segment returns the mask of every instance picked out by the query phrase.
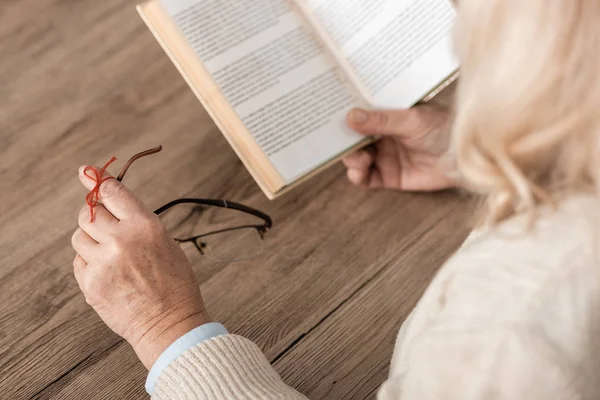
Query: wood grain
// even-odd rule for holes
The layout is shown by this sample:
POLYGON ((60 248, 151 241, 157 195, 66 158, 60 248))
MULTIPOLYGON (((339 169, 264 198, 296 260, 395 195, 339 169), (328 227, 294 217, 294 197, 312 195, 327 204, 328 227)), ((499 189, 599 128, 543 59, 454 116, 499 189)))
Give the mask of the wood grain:
POLYGON ((419 235, 409 248, 401 249, 390 263, 369 280, 333 313, 304 337, 289 351, 273 364, 285 380, 312 399, 365 399, 374 397, 377 389, 388 373, 394 343, 400 327, 433 276, 448 256, 448 248, 457 247, 463 240, 466 234, 464 221, 468 220, 470 212, 462 203, 454 203, 455 207, 450 209, 440 222, 431 229, 419 235))
MULTIPOLYGON (((365 398, 383 381, 396 330, 443 259, 451 253, 465 233, 468 201, 454 194, 424 195, 366 191, 349 186, 339 165, 273 202, 266 199, 137 15, 132 0, 15 0, 3 2, 0 11, 0 399, 145 399, 143 385, 146 373, 127 344, 110 332, 86 304, 72 275, 70 238, 86 193, 76 179, 77 166, 86 163, 101 164, 115 154, 121 162, 140 150, 163 144, 162 153, 140 161, 129 171, 125 182, 153 208, 179 196, 216 197, 245 203, 269 213, 276 223, 266 239, 267 250, 260 259, 245 263, 219 264, 189 252, 210 312, 232 331, 255 340, 289 383, 315 398, 365 398)), ((212 223, 222 218, 207 212, 205 222, 212 223)))

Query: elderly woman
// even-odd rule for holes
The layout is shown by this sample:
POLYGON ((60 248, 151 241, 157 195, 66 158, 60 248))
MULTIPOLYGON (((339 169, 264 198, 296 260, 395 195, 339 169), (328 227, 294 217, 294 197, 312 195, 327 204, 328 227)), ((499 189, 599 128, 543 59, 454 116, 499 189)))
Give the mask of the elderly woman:
MULTIPOLYGON (((388 379, 378 391, 379 399, 600 399, 600 259, 600 208, 598 191, 600 182, 600 2, 596 0, 464 0, 460 2, 456 47, 463 66, 453 123, 445 110, 424 105, 408 111, 352 111, 348 122, 361 133, 385 135, 373 152, 362 151, 345 160, 350 181, 360 185, 408 190, 436 190, 455 186, 450 176, 458 176, 462 186, 485 195, 480 226, 463 247, 444 266, 400 331, 388 379), (439 162, 443 154, 452 158, 458 171, 444 170, 439 162)), ((147 387, 154 399, 304 398, 285 384, 254 343, 211 321, 204 308, 197 283, 186 258, 160 222, 128 189, 112 178, 101 185, 102 206, 97 206, 95 223, 90 223, 85 206, 72 242, 77 253, 73 271, 87 300, 109 327, 131 344, 142 362, 150 371, 147 387)), ((81 181, 90 189, 93 183, 80 174, 81 181)))

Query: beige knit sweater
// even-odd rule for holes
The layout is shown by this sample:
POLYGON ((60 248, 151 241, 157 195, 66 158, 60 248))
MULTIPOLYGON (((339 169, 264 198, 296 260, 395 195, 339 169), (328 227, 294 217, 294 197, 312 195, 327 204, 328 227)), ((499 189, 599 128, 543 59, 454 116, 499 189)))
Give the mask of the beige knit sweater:
MULTIPOLYGON (((389 377, 378 392, 378 399, 426 400, 431 399, 541 399, 600 399, 600 267, 596 253, 599 243, 600 209, 595 199, 588 197, 573 197, 556 212, 547 211, 531 233, 524 234, 525 220, 513 218, 494 231, 474 233, 442 269, 400 331, 393 357, 389 377)), ((158 378, 153 399, 301 399, 305 397, 284 383, 254 343, 240 336, 226 335, 206 341, 189 350, 172 363, 158 378)))

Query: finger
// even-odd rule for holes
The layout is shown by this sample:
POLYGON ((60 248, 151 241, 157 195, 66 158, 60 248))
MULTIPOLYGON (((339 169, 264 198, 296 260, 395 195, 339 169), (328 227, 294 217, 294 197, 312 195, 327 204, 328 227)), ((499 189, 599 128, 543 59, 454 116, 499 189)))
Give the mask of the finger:
POLYGON ((76 280, 80 287, 81 289, 81 282, 83 282, 85 271, 86 266, 87 268, 87 264, 85 260, 78 254, 77 253, 73 261, 73 272, 76 280))
POLYGON ((73 264, 74 270, 80 270, 86 267, 87 266, 87 262, 78 254, 76 254, 75 259, 74 257, 73 264))
MULTIPOLYGON (((141 213, 151 213, 141 201, 124 185, 115 179, 109 179, 101 184, 99 194, 100 199, 108 211, 119 220, 130 219, 141 213)), ((85 172, 86 167, 79 168, 79 177, 84 186, 90 190, 94 188, 96 182, 89 177, 93 175, 93 171, 89 169, 85 172)), ((106 171, 101 178, 112 177, 106 171)), ((100 169, 96 167, 90 167, 96 170, 100 169)))
POLYGON ((97 204, 94 209, 94 222, 91 221, 91 212, 88 205, 84 205, 80 211, 78 221, 79 226, 91 237, 97 242, 100 243, 107 238, 114 229, 118 221, 112 214, 107 211, 103 204, 97 204))
POLYGON ((417 107, 410 109, 388 110, 376 110, 354 109, 349 112, 347 116, 347 122, 351 128, 360 133, 367 135, 387 135, 410 136, 415 134, 415 130, 419 128, 416 124, 419 112, 417 107))
POLYGON ((349 168, 347 171, 347 178, 352 184, 357 186, 361 186, 366 184, 368 180, 369 174, 370 173, 369 169, 357 169, 349 168))
MULTIPOLYGON (((101 170, 101 168, 97 166, 80 166, 79 169, 79 178, 81 182, 88 190, 92 190, 96 185, 96 172, 101 170)), ((112 175, 105 170, 100 178, 101 179, 112 177, 112 175)))
POLYGON ((384 182, 382 178, 382 175, 380 171, 376 169, 371 169, 371 170, 367 179, 366 186, 371 189, 376 189, 380 188, 384 186, 384 182))
POLYGON ((99 244, 96 242, 86 233, 79 227, 72 236, 71 241, 73 249, 88 263, 95 258, 99 251, 99 244))
POLYGON ((345 157, 342 161, 345 166, 350 169, 366 169, 370 167, 374 161, 373 153, 366 150, 360 150, 345 157))
POLYGON ((374 173, 372 175, 369 182, 369 186, 374 188, 383 186, 387 188, 396 189, 402 189, 402 167, 401 158, 404 158, 400 152, 401 148, 397 146, 392 146, 391 143, 385 143, 392 140, 388 138, 385 138, 376 143, 378 157, 375 161, 375 168, 373 168, 374 173))

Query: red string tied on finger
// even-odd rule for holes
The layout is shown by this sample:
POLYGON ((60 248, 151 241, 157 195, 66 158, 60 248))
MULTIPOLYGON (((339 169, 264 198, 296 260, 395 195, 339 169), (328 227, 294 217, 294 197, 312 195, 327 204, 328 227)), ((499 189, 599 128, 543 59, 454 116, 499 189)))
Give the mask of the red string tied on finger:
POLYGON ((95 186, 86 196, 86 202, 89 207, 90 211, 90 223, 94 222, 95 216, 94 208, 98 205, 100 199, 99 193, 101 184, 108 180, 113 178, 110 176, 103 178, 104 173, 110 164, 111 164, 118 159, 114 155, 100 170, 96 170, 96 169, 90 166, 85 167, 83 171, 84 175, 95 182, 95 186), (92 171, 95 175, 90 175, 88 171, 92 171))
MULTIPOLYGON (((84 175, 95 182, 95 186, 86 196, 86 202, 90 210, 90 222, 94 222, 95 214, 94 209, 98 204, 100 200, 100 185, 113 177, 109 176, 103 179, 102 178, 104 173, 110 164, 111 164, 118 159, 114 155, 99 171, 90 166, 85 167, 83 171, 84 175), (93 171, 93 175, 89 175, 88 171, 93 171)), ((156 147, 136 154, 128 160, 128 161, 117 176, 116 180, 121 182, 132 163, 139 159, 159 152, 163 149, 160 145, 156 147)))

